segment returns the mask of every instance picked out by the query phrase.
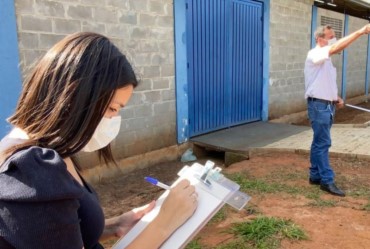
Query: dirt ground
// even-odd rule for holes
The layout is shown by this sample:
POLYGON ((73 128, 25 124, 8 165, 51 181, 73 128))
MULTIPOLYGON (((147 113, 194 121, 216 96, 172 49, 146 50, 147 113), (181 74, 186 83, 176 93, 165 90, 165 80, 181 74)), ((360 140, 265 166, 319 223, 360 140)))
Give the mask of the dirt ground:
MULTIPOLYGON (((294 242, 283 240, 280 248, 291 249, 304 249, 308 248, 327 249, 370 249, 370 208, 364 208, 370 206, 370 171, 369 162, 350 159, 331 158, 331 162, 336 174, 337 184, 347 192, 347 196, 343 198, 333 196, 317 190, 323 203, 330 203, 334 205, 321 205, 313 204, 312 200, 301 194, 292 195, 285 193, 260 193, 250 194, 252 198, 245 209, 239 212, 228 209, 226 218, 218 222, 213 222, 209 224, 198 234, 199 242, 205 248, 215 248, 219 245, 233 239, 232 235, 224 232, 229 230, 232 223, 237 221, 250 220, 258 214, 275 217, 290 219, 307 233, 309 240, 294 242), (251 208, 256 212, 250 212, 251 208)), ((143 177, 148 176, 156 177, 169 184, 175 180, 177 172, 186 164, 178 161, 174 161, 138 170, 129 174, 97 184, 94 186, 100 197, 105 214, 107 218, 120 214, 134 208, 145 204, 158 197, 163 190, 145 183, 143 177)), ((309 185, 307 180, 309 163, 308 156, 295 154, 285 154, 256 155, 247 160, 232 165, 222 171, 226 173, 242 172, 253 178, 262 179, 273 182, 282 182, 290 186, 301 186, 306 187, 308 191, 314 191, 320 187, 309 185)), ((345 108, 337 112, 335 123, 364 123, 370 121, 370 114, 350 108, 345 108)), ((203 163, 208 159, 215 161, 218 166, 223 166, 222 154, 210 153, 208 157, 199 159, 198 162, 203 163)), ((105 248, 110 248, 114 241, 104 243, 105 248)), ((370 109, 370 103, 364 103, 359 105, 370 109)), ((303 121, 300 125, 306 125, 308 121, 303 121)))

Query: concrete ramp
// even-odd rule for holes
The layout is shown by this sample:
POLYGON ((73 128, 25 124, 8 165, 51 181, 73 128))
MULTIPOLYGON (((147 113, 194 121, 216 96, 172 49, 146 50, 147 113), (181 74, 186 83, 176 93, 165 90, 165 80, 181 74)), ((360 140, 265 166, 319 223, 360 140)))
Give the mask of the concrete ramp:
POLYGON ((264 122, 261 121, 238 126, 195 137, 190 139, 190 141, 199 146, 226 152, 246 152, 253 148, 265 147, 295 135, 299 135, 303 132, 312 130, 310 127, 278 123, 264 122))
MULTIPOLYGON (((292 125, 288 124, 265 122, 255 122, 214 132, 189 139, 194 144, 201 147, 229 153, 238 153, 246 155, 247 158, 250 152, 259 150, 270 151, 286 151, 300 153, 309 153, 313 134, 311 127, 292 125)), ((329 151, 331 155, 346 157, 358 158, 370 160, 370 124, 358 125, 347 124, 349 125, 338 124, 333 126, 331 130, 332 142, 332 146, 329 151)))

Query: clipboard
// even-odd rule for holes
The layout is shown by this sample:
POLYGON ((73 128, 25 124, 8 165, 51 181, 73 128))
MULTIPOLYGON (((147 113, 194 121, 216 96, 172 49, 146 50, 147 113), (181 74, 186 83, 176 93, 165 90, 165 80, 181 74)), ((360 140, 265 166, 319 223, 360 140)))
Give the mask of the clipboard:
MULTIPOLYGON (((181 226, 161 245, 160 249, 183 249, 207 223, 222 207, 226 203, 238 209, 242 209, 250 199, 248 195, 239 191, 240 186, 234 182, 228 179, 220 173, 220 168, 213 169, 214 163, 208 160, 205 166, 195 162, 191 167, 185 166, 178 172, 179 178, 173 184, 173 186, 183 179, 188 179, 192 185, 194 185, 198 194, 198 206, 194 214, 181 226)), ((153 210, 147 214, 123 237, 116 242, 111 249, 122 249, 129 245, 159 213, 161 206, 163 202, 169 193, 169 189, 159 197, 153 210)))

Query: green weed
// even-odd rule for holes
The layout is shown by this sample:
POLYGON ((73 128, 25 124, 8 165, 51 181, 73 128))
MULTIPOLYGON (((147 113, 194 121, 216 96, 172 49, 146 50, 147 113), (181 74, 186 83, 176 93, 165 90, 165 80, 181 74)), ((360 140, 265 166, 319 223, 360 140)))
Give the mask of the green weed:
POLYGON ((305 195, 306 198, 315 200, 319 199, 322 193, 320 189, 318 188, 317 188, 314 190, 308 191, 305 195))
POLYGON ((226 206, 223 207, 214 215, 210 221, 210 224, 217 223, 222 221, 226 219, 228 211, 228 207, 226 206))
POLYGON ((315 199, 312 203, 311 201, 308 205, 310 206, 319 207, 332 207, 336 206, 337 202, 338 201, 332 200, 324 200, 317 198, 319 199, 315 199))
POLYGON ((347 191, 347 195, 354 197, 361 198, 370 198, 370 190, 369 188, 359 187, 351 187, 351 190, 349 191, 347 191))
POLYGON ((258 208, 259 207, 251 203, 250 203, 245 207, 245 211, 246 210, 248 214, 252 215, 253 214, 260 214, 262 213, 260 209, 258 208))
POLYGON ((240 185, 240 190, 250 194, 254 194, 277 193, 283 193, 281 192, 287 193, 293 195, 301 194, 306 192, 306 189, 301 187, 290 186, 290 185, 273 182, 270 183, 264 179, 255 179, 253 178, 249 179, 245 176, 239 173, 235 173, 237 174, 232 174, 228 176, 231 179, 240 185))
POLYGON ((215 249, 254 249, 254 247, 246 242, 241 238, 237 239, 236 239, 231 242, 217 246, 215 249))
POLYGON ((199 238, 197 238, 193 240, 184 248, 187 249, 203 249, 203 248, 199 242, 199 238))
POLYGON ((242 237, 246 241, 252 244, 255 248, 262 249, 269 249, 278 248, 282 239, 286 238, 292 240, 303 240, 308 238, 304 231, 292 222, 293 221, 271 217, 260 216, 248 222, 238 223, 234 225, 233 229, 233 233, 242 237))
POLYGON ((370 202, 368 203, 361 208, 366 211, 370 211, 370 202))

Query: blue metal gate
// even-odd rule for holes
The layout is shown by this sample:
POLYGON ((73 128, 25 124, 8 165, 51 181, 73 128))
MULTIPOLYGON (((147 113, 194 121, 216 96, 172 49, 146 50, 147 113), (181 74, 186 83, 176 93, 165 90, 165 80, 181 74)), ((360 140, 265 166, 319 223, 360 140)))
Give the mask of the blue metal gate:
POLYGON ((263 32, 262 3, 249 0, 187 0, 187 37, 189 93, 189 128, 190 136, 195 136, 220 129, 245 123, 260 120, 262 108, 262 78, 263 32))

